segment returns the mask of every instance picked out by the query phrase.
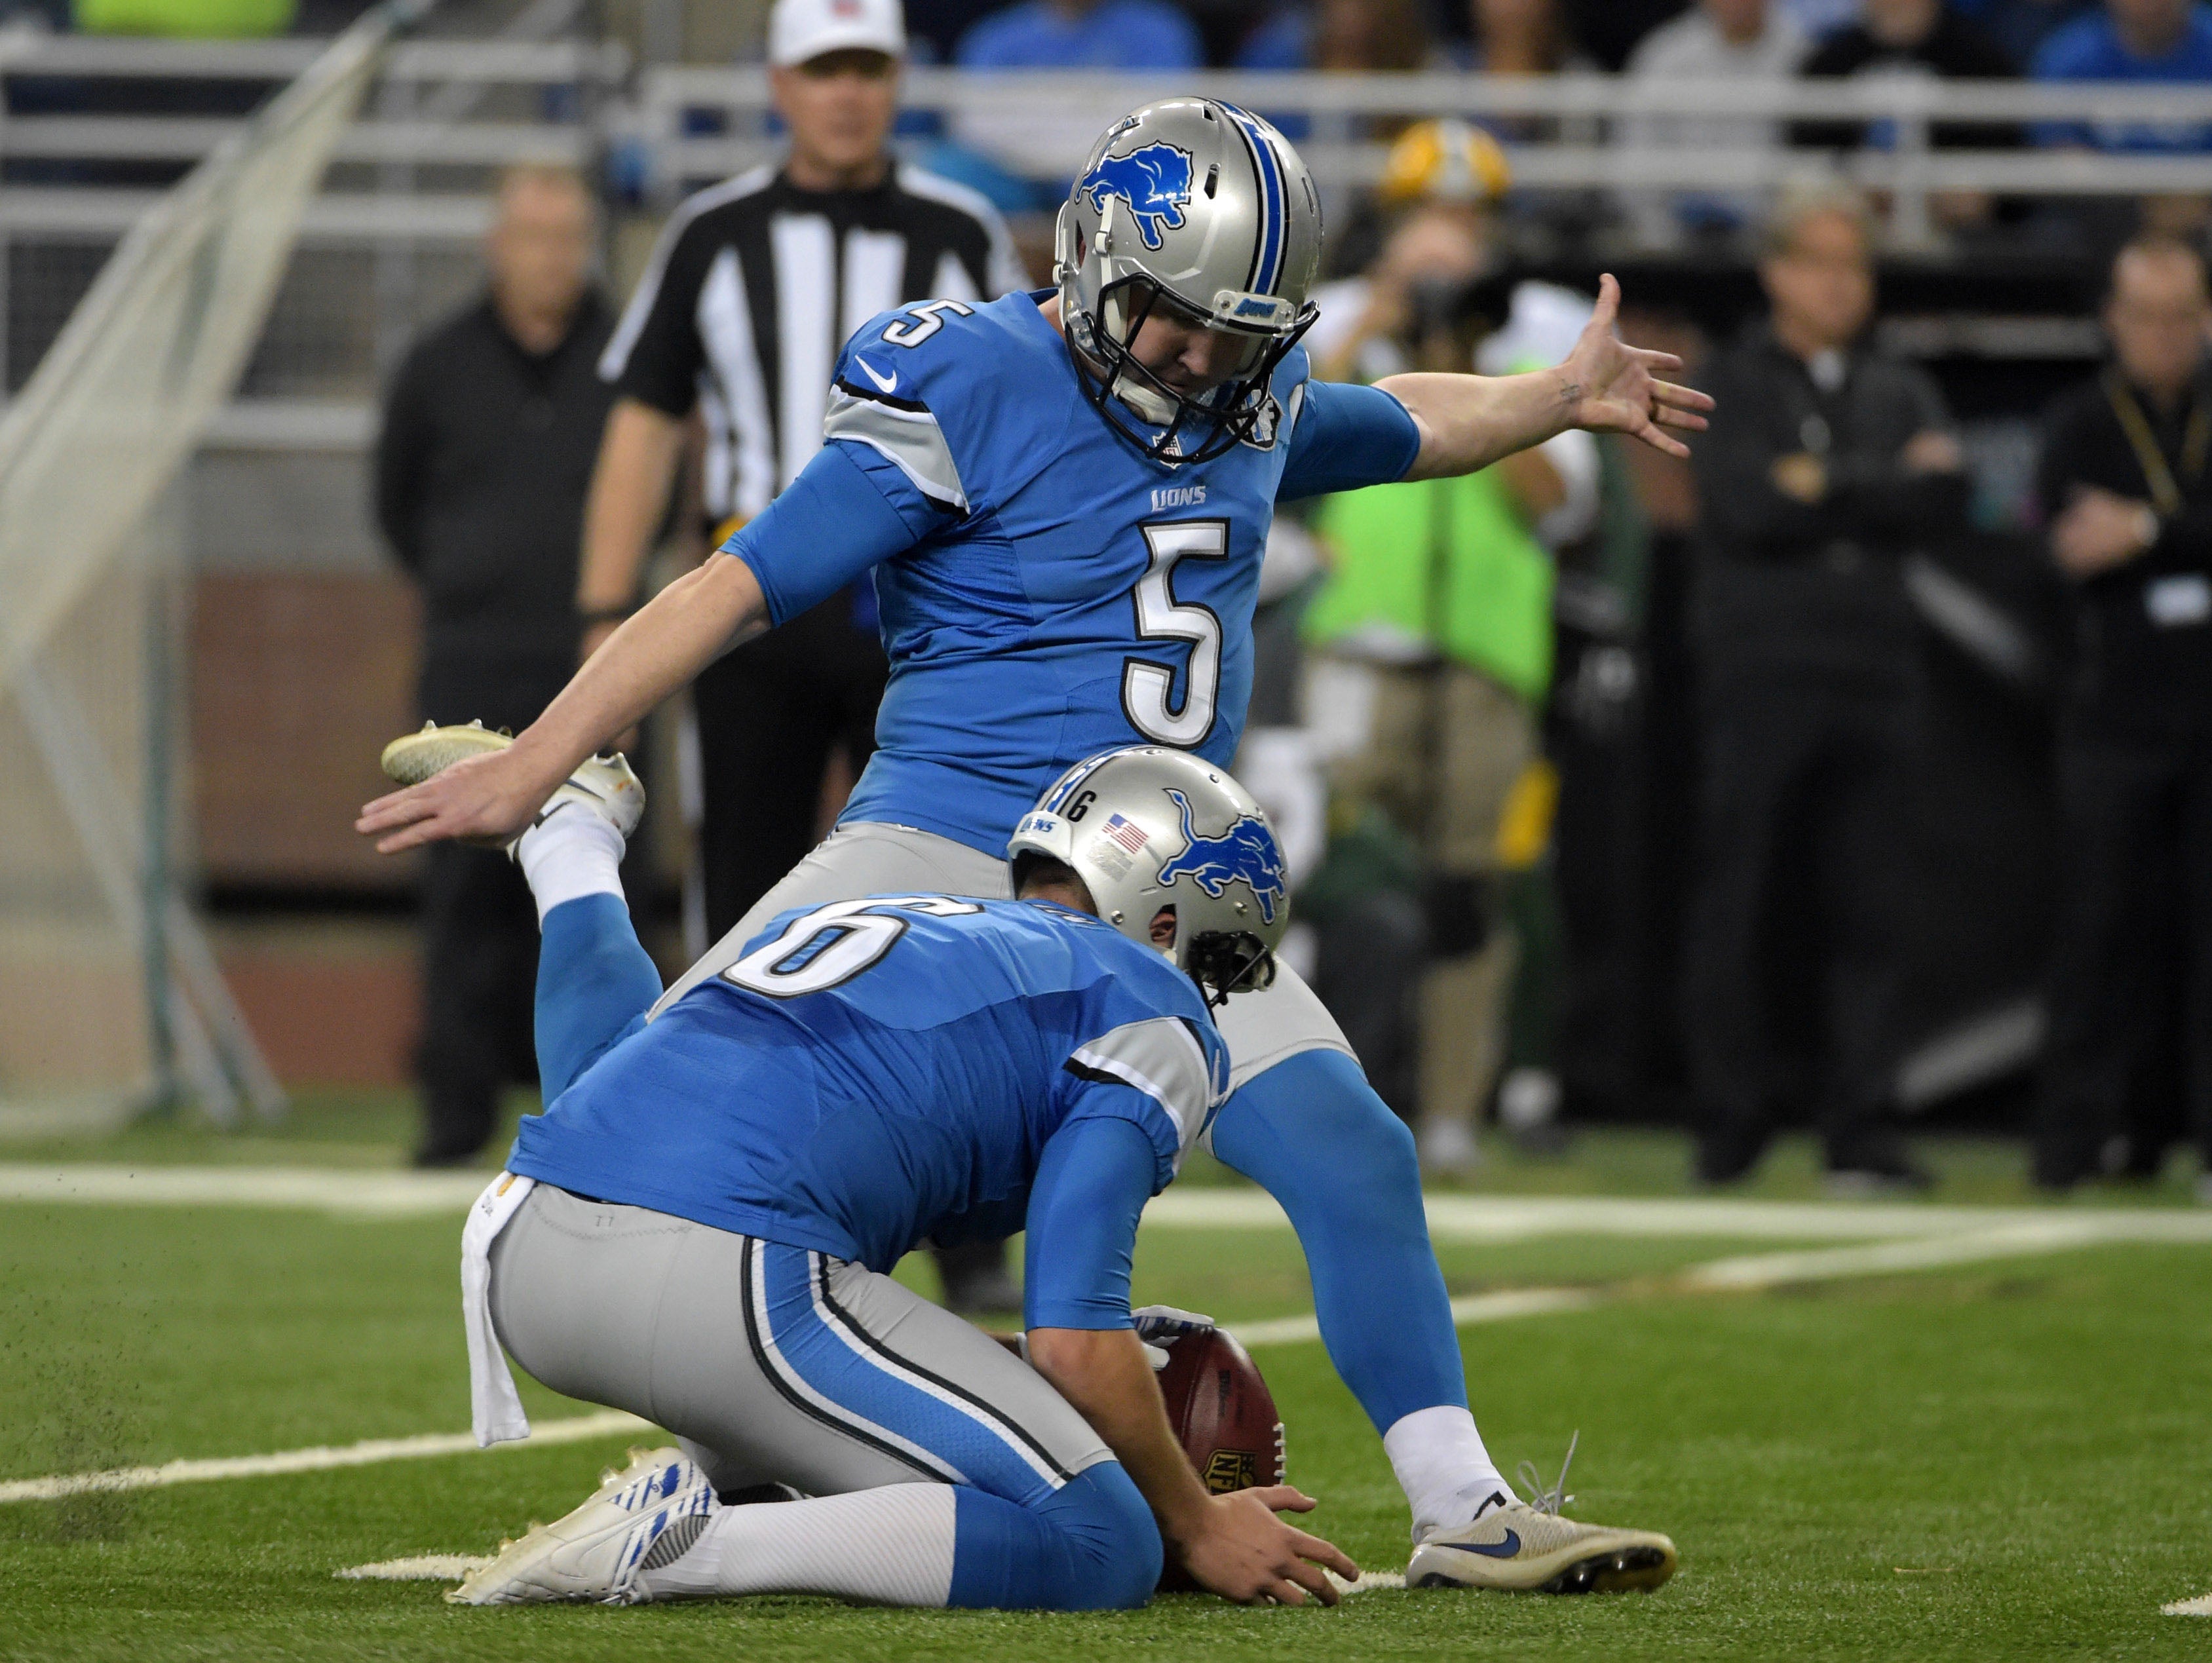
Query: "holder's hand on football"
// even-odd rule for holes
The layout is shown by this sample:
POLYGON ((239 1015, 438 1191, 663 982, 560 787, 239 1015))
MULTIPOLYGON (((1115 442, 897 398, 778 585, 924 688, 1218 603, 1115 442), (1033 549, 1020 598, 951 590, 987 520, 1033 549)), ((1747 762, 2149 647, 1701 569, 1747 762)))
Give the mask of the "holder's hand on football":
POLYGON ((1333 1545, 1278 1519, 1277 1511, 1310 1512, 1316 1503, 1291 1486, 1285 1484, 1244 1490, 1210 1498, 1165 1545, 1202 1587, 1237 1603, 1304 1604, 1309 1591, 1333 1606, 1340 1598, 1322 1568, 1333 1570, 1346 1581, 1356 1581, 1360 1574, 1354 1562, 1333 1545))

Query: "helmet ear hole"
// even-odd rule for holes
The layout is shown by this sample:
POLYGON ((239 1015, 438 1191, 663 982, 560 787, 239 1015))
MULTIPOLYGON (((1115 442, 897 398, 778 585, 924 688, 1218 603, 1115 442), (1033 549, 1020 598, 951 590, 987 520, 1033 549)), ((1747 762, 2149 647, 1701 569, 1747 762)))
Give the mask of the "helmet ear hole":
POLYGON ((1177 909, 1170 903, 1158 909, 1150 921, 1149 930, 1152 944, 1163 952, 1171 952, 1176 945, 1178 932, 1177 909))

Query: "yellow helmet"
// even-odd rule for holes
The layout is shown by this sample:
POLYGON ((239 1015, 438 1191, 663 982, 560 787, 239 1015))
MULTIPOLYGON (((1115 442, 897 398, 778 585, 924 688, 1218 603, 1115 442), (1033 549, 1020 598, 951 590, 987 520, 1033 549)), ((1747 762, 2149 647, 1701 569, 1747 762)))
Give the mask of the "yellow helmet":
POLYGON ((1386 158, 1378 191, 1384 204, 1395 207, 1422 200, 1487 203, 1501 198, 1511 185, 1511 169, 1504 151, 1489 133, 1462 120, 1447 118, 1420 122, 1409 128, 1392 145, 1386 158))

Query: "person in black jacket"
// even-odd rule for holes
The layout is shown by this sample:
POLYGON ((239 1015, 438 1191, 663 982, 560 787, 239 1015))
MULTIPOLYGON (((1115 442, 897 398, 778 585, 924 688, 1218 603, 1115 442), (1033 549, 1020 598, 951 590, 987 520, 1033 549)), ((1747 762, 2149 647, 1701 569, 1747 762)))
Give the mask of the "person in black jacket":
POLYGON ((1856 198, 1829 192, 1787 201, 1774 215, 1760 271, 1773 313, 1714 363, 1705 385, 1717 406, 1693 459, 1702 502, 1692 622, 1702 746, 1700 876, 1685 971, 1687 1051, 1700 1114, 1698 1174, 1710 1183, 1742 1177, 1763 1153, 1784 1088, 1777 1008, 1808 1005, 1815 1015, 1815 1115, 1838 1187, 1923 1182, 1897 1133, 1886 1124, 1898 1053, 1894 1002, 1900 960, 1900 857, 1910 818, 1906 775, 1916 717, 1917 631, 1901 581, 1900 557, 1916 543, 1962 523, 1967 494, 1938 391, 1918 369, 1875 352, 1862 338, 1875 299, 1867 219, 1856 198), (1809 924, 1814 950, 1783 970, 1773 952, 1779 920, 1809 924))
MULTIPOLYGON (((2002 80, 2018 76, 2019 66, 1974 23, 1943 0, 1865 0, 1863 17, 1822 41, 1800 69, 1801 75, 1816 79, 1876 76, 1936 77, 1949 80, 2002 80)), ((1899 143, 1894 123, 1810 119, 1791 124, 1791 143, 1844 150, 1865 147, 1888 149, 1899 143)), ((2023 144, 2025 137, 2016 124, 1952 122, 1932 123, 1928 141, 1936 149, 2011 149, 2023 144)), ((1929 208, 1939 222, 1961 229, 1990 219, 1993 202, 1983 192, 1943 192, 1931 197, 1929 208)))
MULTIPOLYGON (((423 594, 424 644, 417 694, 421 716, 441 724, 477 720, 519 731, 535 719, 574 671, 579 629, 574 598, 585 495, 612 395, 595 371, 614 318, 589 277, 596 245, 596 206, 580 179, 566 170, 519 168, 501 181, 496 222, 486 244, 489 282, 484 296, 416 343, 390 386, 376 458, 375 505, 380 528, 423 594)), ((501 853, 447 843, 428 851, 424 889, 424 1015, 417 1065, 425 1117, 416 1163, 434 1167, 471 1161, 490 1138, 501 1085, 532 1075, 532 1011, 538 928, 526 884, 501 853)))
MULTIPOLYGON (((2062 1189, 2099 1169, 2108 1141, 2130 1135, 2125 1112, 2142 1071, 2179 1005, 2187 1109, 2206 1156, 2199 1198, 2212 1205, 2212 371, 2205 345, 2212 319, 2203 257, 2185 241, 2150 236, 2130 243, 2116 259, 2105 318, 2114 357, 2098 377, 2061 400, 2049 416, 2039 480, 2054 560, 2070 588, 2078 652, 2061 730, 2058 766, 2067 849, 2034 1176, 2042 1186, 2062 1189)), ((2162 1138, 2125 1153, 2137 1170, 2154 1170, 2162 1138)))

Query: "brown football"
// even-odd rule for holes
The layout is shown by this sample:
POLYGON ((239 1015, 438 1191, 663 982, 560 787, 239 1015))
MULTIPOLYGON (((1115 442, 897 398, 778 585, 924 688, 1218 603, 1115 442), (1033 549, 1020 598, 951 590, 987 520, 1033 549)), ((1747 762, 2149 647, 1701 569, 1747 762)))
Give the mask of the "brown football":
MULTIPOLYGON (((1284 1432, 1271 1393, 1248 1352, 1229 1334, 1218 1329, 1184 1336, 1168 1347, 1170 1362, 1156 1375, 1171 1423, 1192 1466, 1211 1492, 1217 1494, 1283 1482, 1284 1432)), ((1158 1587, 1164 1591, 1195 1591, 1195 1586, 1178 1565, 1165 1568, 1158 1587)))

